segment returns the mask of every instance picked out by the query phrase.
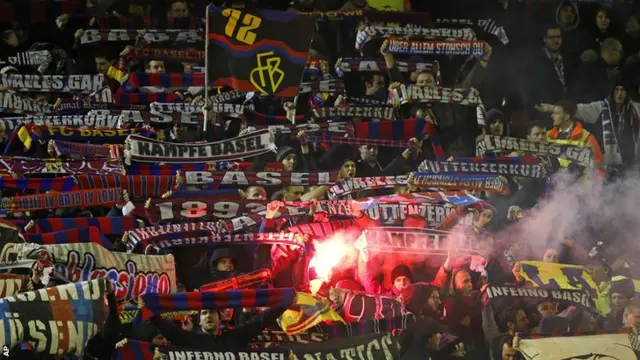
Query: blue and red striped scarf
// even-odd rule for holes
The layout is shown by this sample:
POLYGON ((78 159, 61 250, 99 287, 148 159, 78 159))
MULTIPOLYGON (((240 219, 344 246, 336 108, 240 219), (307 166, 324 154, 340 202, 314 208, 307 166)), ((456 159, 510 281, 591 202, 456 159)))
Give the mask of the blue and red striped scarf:
POLYGON ((76 186, 74 182, 74 178, 69 176, 70 177, 46 178, 16 178, 0 177, 0 188, 18 189, 22 191, 33 190, 42 192, 54 190, 60 192, 73 190, 76 186))
POLYGON ((297 292, 292 288, 275 288, 271 289, 234 290, 215 292, 188 292, 162 295, 154 294, 146 294, 141 297, 144 303, 144 307, 138 317, 134 321, 135 324, 166 312, 186 310, 222 309, 235 308, 278 307, 287 307, 293 304, 297 292))
POLYGON ((434 152, 437 158, 444 158, 445 155, 434 125, 430 123, 423 118, 406 118, 401 121, 360 122, 355 124, 355 133, 358 138, 382 139, 397 140, 408 140, 414 137, 420 139, 426 136, 430 138, 434 152))
MULTIPOLYGON (((175 175, 178 171, 182 172, 187 171, 246 171, 254 164, 250 162, 220 161, 219 162, 195 164, 151 164, 133 163, 126 168, 129 175, 152 175, 156 176, 175 175)), ((264 167, 269 169, 269 163, 264 167)), ((281 164, 277 163, 281 168, 281 164)))
POLYGON ((128 175, 95 175, 87 174, 76 177, 81 189, 89 189, 115 187, 119 187, 128 192, 132 197, 144 198, 153 197, 160 197, 167 192, 173 189, 175 184, 176 176, 150 176, 128 175))
POLYGON ((138 72, 130 74, 128 81, 128 91, 131 91, 137 88, 150 86, 154 87, 173 88, 204 87, 205 85, 205 74, 194 73, 190 74, 178 73, 152 73, 138 72))
POLYGON ((85 228, 89 227, 96 228, 104 235, 121 235, 128 231, 145 226, 137 221, 135 217, 131 216, 124 216, 122 217, 106 217, 84 218, 57 218, 35 219, 34 226, 26 233, 49 233, 78 228, 85 228))
POLYGON ((96 144, 80 143, 58 140, 50 140, 49 145, 49 149, 52 156, 56 157, 65 156, 73 158, 115 158, 120 159, 123 155, 123 146, 115 144, 96 144))
POLYGON ((42 245, 73 244, 76 243, 95 243, 109 250, 113 250, 113 244, 109 240, 105 238, 100 229, 90 226, 91 227, 76 228, 53 232, 36 234, 24 234, 25 239, 28 243, 32 243, 42 245))

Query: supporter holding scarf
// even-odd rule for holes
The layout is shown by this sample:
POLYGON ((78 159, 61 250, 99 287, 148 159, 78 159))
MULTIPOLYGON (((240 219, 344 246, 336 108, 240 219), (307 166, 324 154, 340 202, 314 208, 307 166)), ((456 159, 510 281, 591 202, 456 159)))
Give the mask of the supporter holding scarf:
MULTIPOLYGON (((613 88, 609 96, 603 100, 589 103, 577 104, 576 119, 580 120, 587 124, 598 127, 602 126, 602 134, 604 161, 606 165, 618 165, 631 166, 640 162, 640 103, 631 100, 628 86, 623 82, 618 82, 613 88)), ((547 112, 553 112, 553 104, 539 104, 536 109, 547 112)))

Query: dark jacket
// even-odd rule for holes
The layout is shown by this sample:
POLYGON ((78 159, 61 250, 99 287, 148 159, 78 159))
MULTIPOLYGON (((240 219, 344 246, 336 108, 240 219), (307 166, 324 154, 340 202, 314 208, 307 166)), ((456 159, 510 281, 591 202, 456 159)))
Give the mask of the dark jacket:
POLYGON ((615 84, 621 80, 621 72, 615 67, 610 66, 600 58, 592 63, 584 63, 580 65, 572 76, 569 84, 568 97, 579 103, 587 103, 601 100, 609 95, 610 91, 615 84))
MULTIPOLYGON (((528 59, 524 59, 525 66, 521 73, 528 77, 524 84, 528 84, 523 97, 527 108, 530 108, 537 104, 544 103, 554 103, 565 98, 565 88, 560 79, 552 61, 548 57, 544 49, 538 48, 528 55, 528 59)), ((565 82, 569 77, 570 70, 567 61, 563 58, 565 82)))

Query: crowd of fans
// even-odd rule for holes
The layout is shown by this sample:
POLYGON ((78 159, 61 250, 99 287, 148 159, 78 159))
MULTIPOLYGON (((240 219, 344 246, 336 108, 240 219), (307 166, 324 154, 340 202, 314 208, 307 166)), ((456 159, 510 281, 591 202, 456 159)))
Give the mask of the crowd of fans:
MULTIPOLYGON (((278 116, 287 124, 314 122, 314 112, 322 108, 355 106, 351 99, 396 106, 400 114, 395 121, 418 117, 433 125, 445 159, 476 156, 476 144, 485 134, 592 148, 593 160, 591 169, 560 158, 544 178, 503 177, 511 195, 474 192, 489 205, 471 210, 460 206, 437 227, 415 214, 394 225, 461 233, 490 248, 482 251, 483 272, 474 271, 475 257, 458 249, 409 261, 385 261, 360 249, 355 267, 335 270, 312 290, 329 298, 330 288, 395 297, 417 318, 416 327, 398 334, 401 359, 520 359, 517 334, 630 330, 637 339, 640 328, 640 298, 634 285, 634 249, 605 249, 606 239, 580 241, 575 234, 558 234, 559 241, 547 244, 545 253, 536 253, 512 231, 508 241, 493 241, 494 234, 519 228, 518 223, 554 190, 550 186, 554 172, 569 172, 584 181, 610 182, 634 172, 640 156, 640 4, 631 1, 457 0, 442 1, 338 0, 248 1, 212 1, 216 6, 251 7, 319 14, 337 10, 364 9, 423 14, 432 27, 471 27, 486 44, 482 56, 398 55, 389 51, 389 38, 371 39, 359 50, 353 49, 362 17, 343 16, 338 20, 321 15, 312 41, 303 82, 343 79, 345 92, 302 93, 295 99, 253 94, 240 103, 254 105, 256 113, 278 116), (487 285, 521 284, 525 281, 516 273, 520 262, 527 260, 582 265, 597 286, 598 315, 581 311, 562 302, 544 301, 533 304, 506 302, 485 308, 481 294, 487 285), (431 88, 475 88, 482 100, 484 124, 478 124, 475 108, 441 103, 399 104, 394 97, 404 85, 431 88), (342 63, 345 58, 374 58, 385 67, 382 71, 345 72, 342 63), (438 70, 400 72, 398 63, 436 63, 438 70), (439 344, 443 333, 455 334, 463 345, 441 352, 439 344), (493 35, 500 28, 509 41, 493 35), (456 221, 469 214, 470 222, 456 221)), ((117 104, 120 96, 128 93, 129 76, 135 72, 193 74, 204 72, 204 63, 163 58, 139 60, 129 55, 139 46, 203 51, 205 42, 141 45, 136 41, 82 43, 86 32, 93 29, 204 29, 205 2, 184 0, 78 2, 79 14, 61 12, 58 1, 49 1, 45 21, 30 24, 30 5, 35 1, 2 1, 12 6, 12 16, 4 14, 0 59, 5 60, 24 52, 47 50, 48 56, 37 64, 2 64, 2 94, 20 93, 5 79, 12 74, 70 75, 75 74, 104 74, 106 86, 89 95, 22 91, 22 95, 63 114, 75 113, 59 105, 70 99, 117 104)), ((100 334, 89 342, 84 358, 109 359, 130 340, 215 351, 249 347, 265 327, 277 328, 276 321, 286 309, 210 309, 181 323, 157 316, 139 327, 120 323, 112 285, 108 288, 111 314, 100 334)), ((406 149, 304 141, 309 132, 302 130, 275 134, 277 151, 251 159, 250 170, 261 171, 272 165, 285 172, 338 171, 338 180, 412 174, 424 160, 439 158, 433 135, 409 138, 406 149)), ((286 257, 285 266, 273 266, 272 286, 311 291, 302 253, 289 249, 253 253, 253 247, 195 247, 173 248, 181 291, 196 291, 203 285, 278 264, 275 255, 286 257)), ((261 227, 248 232, 281 232, 292 226, 330 220, 312 210, 317 201, 326 200, 331 185, 304 186, 292 185, 281 187, 248 186, 238 190, 243 199, 269 201, 261 227), (312 208, 307 216, 275 219, 277 211, 294 201, 311 201, 312 208)), ((208 113, 206 131, 201 124, 122 124, 154 129, 160 139, 173 142, 218 141, 249 133, 264 125, 249 118, 208 113)), ((91 217, 128 215, 126 205, 111 208, 55 209, 19 214, 5 212, 6 220, 28 220, 52 217, 91 217)), ((0 135, 6 155, 49 159, 50 149, 45 141, 34 142, 28 151, 12 144, 14 127, 0 119, 0 135)), ((175 100, 207 110, 203 86, 175 87, 142 86, 132 92, 176 94, 175 100)), ((355 220, 348 230, 354 244, 363 230, 384 226, 353 201, 345 218, 355 220)), ((410 184, 396 186, 393 191, 370 189, 351 194, 349 201, 393 194, 399 195, 429 191, 410 184)), ((12 349, 12 359, 45 359, 21 346, 12 349)), ((25 195, 16 189, 2 188, 2 197, 25 195)), ((35 271, 29 289, 42 288, 35 271)), ((124 198, 142 209, 146 199, 124 198)), ((352 118, 354 124, 387 120, 352 118)), ((2 118, 22 116, 0 108, 2 118)), ((211 88, 211 95, 227 92, 229 88, 211 88)), ((198 197, 198 185, 184 188, 198 197)), ((127 251, 118 239, 114 251, 127 251)), ((522 156, 519 152, 498 155, 522 156)), ((389 23, 399 22, 397 15, 389 23)))

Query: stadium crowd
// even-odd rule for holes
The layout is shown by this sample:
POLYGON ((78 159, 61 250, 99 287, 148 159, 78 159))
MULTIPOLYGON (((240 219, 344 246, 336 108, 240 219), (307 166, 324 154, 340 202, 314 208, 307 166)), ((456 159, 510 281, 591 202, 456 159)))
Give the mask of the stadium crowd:
POLYGON ((600 204, 604 214, 626 196, 633 205, 640 152, 640 9, 637 1, 455 0, 248 0, 244 1, 152 0, 0 0, 0 19, 3 35, 0 47, 0 115, 1 267, 0 312, 3 356, 12 359, 284 359, 349 360, 434 359, 633 359, 640 351, 640 276, 634 227, 638 219, 631 206, 604 221, 588 209, 597 192, 616 191, 617 200, 600 204), (265 48, 283 57, 262 63, 265 48), (291 82, 295 93, 279 93, 280 82, 291 82), (551 203, 563 207, 542 223, 551 203), (258 65, 249 65, 243 50, 257 56, 258 65), (564 226, 566 218, 582 218, 579 226, 564 226), (213 13, 228 23, 205 19, 213 13))

